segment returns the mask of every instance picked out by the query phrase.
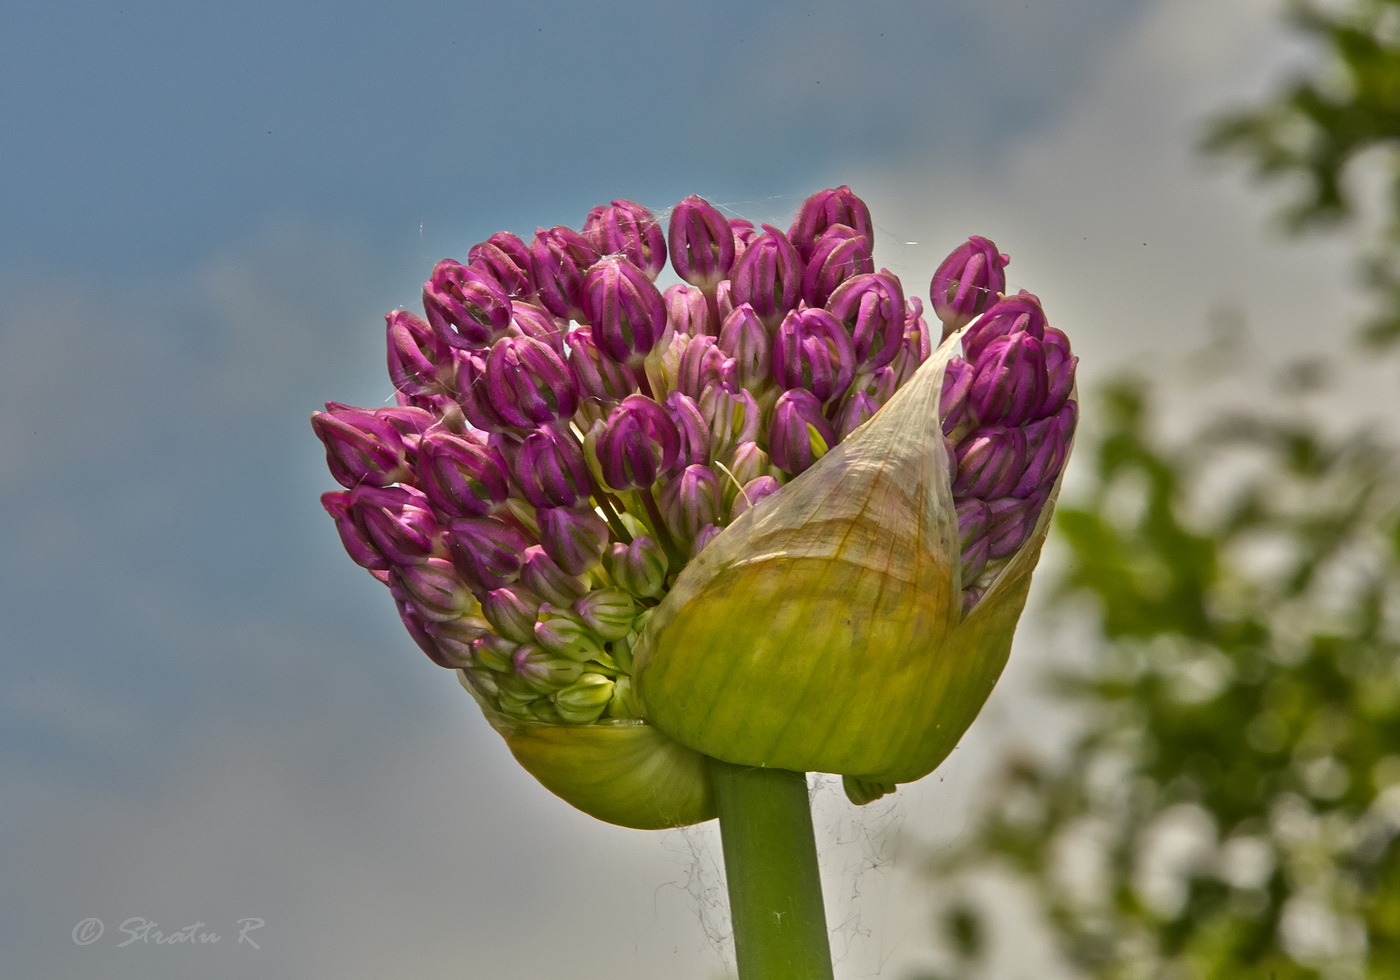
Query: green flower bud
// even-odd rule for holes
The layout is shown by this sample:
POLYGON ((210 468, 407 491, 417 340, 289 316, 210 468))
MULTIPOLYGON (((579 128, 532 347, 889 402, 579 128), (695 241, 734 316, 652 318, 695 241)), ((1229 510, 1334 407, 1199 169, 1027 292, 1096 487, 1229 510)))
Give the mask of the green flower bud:
POLYGON ((838 773, 852 778, 856 794, 873 799, 886 784, 919 779, 940 764, 975 718, 1004 666, 1052 509, 1048 502, 1030 536, 964 616, 958 523, 938 409, 944 367, 954 351, 946 344, 869 422, 782 489, 748 510, 683 569, 644 629, 634 650, 634 679, 646 719, 684 746, 734 764, 838 773))
POLYGON ((593 661, 610 662, 599 638, 578 618, 551 608, 547 604, 541 606, 540 621, 534 625, 535 640, 541 647, 553 654, 579 662, 593 661))
POLYGON ((568 723, 583 724, 595 721, 603 714, 613 696, 614 686, 612 679, 599 673, 590 672, 582 674, 576 682, 552 695, 552 699, 561 718, 568 723))

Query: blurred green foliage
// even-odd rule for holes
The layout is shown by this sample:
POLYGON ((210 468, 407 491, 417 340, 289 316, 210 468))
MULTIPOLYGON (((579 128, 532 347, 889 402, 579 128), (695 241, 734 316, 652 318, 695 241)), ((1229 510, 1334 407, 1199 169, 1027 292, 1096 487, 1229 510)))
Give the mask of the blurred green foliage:
MULTIPOLYGON (((1005 758, 968 833, 937 852, 930 865, 945 969, 927 980, 990 978, 989 947, 1010 941, 997 895, 1021 894, 1072 975, 1110 980, 1393 980, 1400 977, 1400 456, 1386 431, 1337 433, 1283 398, 1243 414, 1213 418, 1180 438, 1164 438, 1155 429, 1157 395, 1142 381, 1126 378, 1088 401, 1098 440, 1076 452, 1089 488, 1059 507, 1058 540, 1067 553, 1052 592, 1078 652, 1076 668, 1055 677, 1050 697, 1073 710, 1076 732, 1065 751, 1005 758)), ((1229 117, 1212 128, 1211 149, 1246 154, 1265 177, 1305 172, 1307 191, 1290 215, 1297 227, 1352 216, 1346 170, 1362 151, 1386 147, 1393 186, 1385 235, 1368 260, 1390 308, 1369 329, 1371 341, 1400 341, 1400 277, 1377 273, 1400 264, 1400 0, 1353 0, 1344 11, 1297 7, 1294 16, 1327 52, 1316 77, 1295 83, 1267 107, 1229 117)))
POLYGON ((1400 0, 1351 0, 1345 4, 1293 2, 1290 15, 1297 27, 1314 41, 1324 57, 1321 66, 1291 83, 1267 105, 1222 117, 1211 126, 1204 145, 1207 152, 1228 153, 1248 160, 1257 176, 1302 189, 1284 215, 1286 228, 1294 232, 1351 223, 1362 216, 1349 186, 1364 158, 1370 160, 1387 185, 1381 210, 1379 226, 1367 232, 1375 237, 1361 248, 1360 258, 1364 280, 1377 296, 1377 310, 1366 331, 1367 339, 1381 347, 1400 343, 1400 0))

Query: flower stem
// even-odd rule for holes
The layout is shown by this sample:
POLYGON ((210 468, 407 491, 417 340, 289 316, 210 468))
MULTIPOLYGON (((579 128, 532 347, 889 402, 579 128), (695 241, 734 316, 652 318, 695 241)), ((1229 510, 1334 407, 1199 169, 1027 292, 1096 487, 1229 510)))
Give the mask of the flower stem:
POLYGON ((739 977, 743 980, 831 980, 833 972, 805 774, 783 770, 732 765, 712 758, 708 762, 718 810, 739 977))

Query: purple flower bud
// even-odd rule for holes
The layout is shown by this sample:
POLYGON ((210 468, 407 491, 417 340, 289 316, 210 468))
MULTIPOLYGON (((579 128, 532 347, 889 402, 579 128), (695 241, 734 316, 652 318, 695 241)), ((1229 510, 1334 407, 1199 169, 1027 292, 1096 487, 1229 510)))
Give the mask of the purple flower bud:
POLYGON ((730 510, 730 523, 738 519, 742 514, 767 497, 781 489, 781 484, 773 477, 768 475, 758 477, 744 484, 740 492, 735 495, 730 510))
POLYGON ((637 390, 637 378, 634 370, 618 362, 599 349, 590 329, 578 329, 568 333, 567 342, 570 352, 568 363, 580 395, 606 404, 620 401, 637 390))
POLYGON ((746 219, 738 218, 731 218, 728 222, 734 237, 736 250, 735 261, 742 256, 743 252, 758 234, 752 222, 746 219))
POLYGON ((948 362, 943 379, 940 400, 939 414, 942 420, 942 430, 946 436, 951 434, 960 426, 969 421, 967 401, 975 373, 973 366, 961 358, 954 357, 948 362))
POLYGON ((556 316, 586 323, 582 307, 583 282, 587 271, 599 258, 598 253, 581 234, 564 226, 557 226, 548 230, 538 229, 531 246, 531 258, 536 288, 542 305, 556 316))
POLYGON ((455 349, 470 350, 487 346, 507 328, 513 307, 505 289, 497 280, 482 270, 445 259, 438 263, 423 288, 423 302, 428 321, 444 344, 455 349))
POLYGON ((535 291, 529 247, 516 235, 503 231, 492 235, 485 241, 472 246, 468 254, 468 264, 477 267, 498 281, 512 299, 525 299, 533 295, 535 291))
POLYGON ((542 601, 541 596, 530 589, 519 585, 492 590, 480 595, 481 613, 498 635, 517 643, 528 643, 534 641, 534 626, 542 601))
POLYGON ((643 271, 625 259, 609 257, 601 260, 588 270, 581 297, 585 316, 592 326, 592 335, 599 348, 620 363, 637 366, 662 337, 667 327, 666 307, 659 291, 643 271))
POLYGON ((738 444, 730 455, 727 468, 731 478, 729 487, 726 488, 726 497, 737 492, 738 487, 746 485, 759 477, 772 474, 771 462, 767 453, 751 440, 738 444))
POLYGON ((855 375, 855 354, 851 339, 840 322, 828 311, 818 308, 807 308, 793 311, 784 318, 775 338, 772 362, 773 377, 782 388, 807 388, 824 404, 845 392, 855 375))
POLYGON ((788 235, 804 261, 810 260, 819 239, 826 230, 835 225, 846 225, 873 243, 872 221, 868 208, 863 201, 852 192, 848 186, 843 185, 839 188, 822 190, 808 197, 799 207, 788 235))
POLYGON ((455 379, 455 366, 449 348, 430 325, 420 317, 406 311, 399 310, 386 315, 387 349, 387 362, 390 379, 397 391, 407 394, 442 394, 449 390, 455 379))
POLYGON ((675 284, 663 292, 663 300, 666 306, 668 322, 672 325, 676 333, 690 335, 713 335, 716 331, 716 325, 712 321, 710 309, 704 293, 697 288, 684 284, 675 284))
POLYGON ((767 329, 762 321, 748 304, 741 304, 726 317, 720 330, 719 345, 733 360, 733 382, 741 387, 752 390, 765 386, 769 380, 772 360, 772 343, 767 329))
POLYGON ((553 654, 578 662, 601 661, 607 658, 599 639, 584 623, 574 617, 572 613, 563 612, 545 605, 541 607, 541 620, 534 625, 534 641, 553 654), (545 610, 551 610, 547 616, 545 610))
POLYGON ((662 490, 660 502, 661 511, 668 527, 674 537, 683 542, 692 541, 702 528, 719 520, 721 510, 722 490, 719 480, 713 471, 702 465, 692 465, 687 467, 662 490))
POLYGON ((723 527, 715 524, 707 524, 695 535, 689 558, 694 558, 716 537, 722 532, 723 527))
POLYGON ((907 309, 904 328, 904 340, 891 363, 900 386, 904 384, 927 359, 932 349, 931 338, 922 315, 922 301, 915 297, 910 297, 907 302, 907 309))
POLYGON ((546 554, 568 574, 581 575, 599 563, 609 537, 607 524, 592 510, 585 506, 578 508, 553 508, 537 510, 536 517, 539 528, 540 543, 546 554))
POLYGON ((588 498, 592 490, 590 475, 582 449, 576 437, 569 431, 555 427, 542 427, 529 434, 514 454, 512 460, 512 474, 526 501, 536 508, 568 507, 588 498))
POLYGON ((632 629, 633 621, 640 610, 633 596, 627 591, 617 588, 605 588, 595 590, 573 602, 571 609, 582 619, 585 624, 604 640, 610 641, 623 639, 632 629))
MULTIPOLYGON (((464 669, 473 665, 471 640, 480 637, 480 631, 465 630, 442 634, 436 627, 449 624, 440 624, 423 615, 412 601, 396 596, 395 601, 401 620, 411 637, 423 652, 436 664, 447 669, 464 669)), ((465 618, 451 622, 477 622, 477 620, 465 618)))
POLYGON ((663 593, 668 569, 668 560, 662 547, 649 535, 639 535, 629 544, 613 542, 605 564, 608 572, 617 586, 641 598, 658 597, 663 593))
POLYGON ((678 457, 680 446, 680 435, 672 421, 655 401, 642 395, 630 395, 610 413, 598 439, 596 449, 602 477, 611 489, 619 491, 652 485, 662 473, 669 471, 678 457))
POLYGON ((793 475, 802 473, 836 444, 836 434, 823 414, 821 402, 809 391, 803 388, 794 388, 780 395, 775 406, 769 433, 769 452, 774 464, 793 475))
POLYGON ((351 491, 350 508, 353 518, 380 553, 393 565, 411 565, 442 555, 439 529, 426 496, 419 490, 406 486, 378 487, 363 485, 351 491))
POLYGON ((1008 496, 1024 471, 1025 437, 1019 429, 995 426, 973 429, 957 445, 955 455, 957 470, 952 487, 956 497, 975 497, 985 500, 1008 496))
POLYGON ((1024 469, 1012 490, 1013 497, 1027 498, 1037 493, 1048 492, 1058 477, 1068 455, 1077 417, 1077 405, 1068 401, 1055 416, 1032 422, 1022 427, 1026 440, 1024 469))
POLYGON ((988 519, 988 509, 985 503, 976 499, 965 499, 957 502, 956 509, 959 524, 962 579, 965 586, 975 580, 981 573, 989 557, 989 543, 987 535, 988 519))
POLYGON ((1066 403, 1074 387, 1078 358, 1072 355, 1068 339, 1060 330, 1046 326, 1043 341, 1046 366, 1047 382, 1046 398, 1036 414, 1042 418, 1056 415, 1066 403))
POLYGON ((987 537, 989 559, 994 560, 1008 557, 1016 552, 1029 537, 1045 501, 1045 495, 1037 494, 1027 499, 1008 497, 991 500, 987 503, 987 537))
POLYGON ((333 519, 345 550, 356 564, 373 571, 384 571, 390 568, 390 563, 371 540, 363 527, 356 521, 351 506, 351 491, 334 491, 323 494, 320 499, 323 507, 333 519))
POLYGON ((740 261, 735 264, 731 278, 729 298, 734 307, 747 302, 766 323, 775 324, 796 307, 800 298, 804 267, 801 257, 782 231, 764 224, 764 233, 750 243, 740 261))
POLYGON ((650 280, 654 280, 666 264, 666 250, 665 235, 651 212, 639 204, 626 200, 615 200, 608 206, 598 206, 591 210, 582 229, 583 235, 601 256, 620 255, 642 270, 650 280))
POLYGON ((515 527, 495 518, 464 518, 453 521, 449 526, 447 536, 453 562, 473 592, 482 593, 507 586, 517 579, 525 550, 531 543, 522 532, 515 527))
POLYGON ((749 442, 755 442, 759 437, 763 413, 754 395, 749 390, 722 384, 711 384, 702 393, 697 403, 710 433, 710 451, 713 458, 725 458, 735 446, 749 442))
POLYGON ((938 267, 931 281, 930 293, 934 314, 944 323, 943 338, 964 326, 996 301, 1005 288, 1004 269, 1010 257, 999 253, 991 240, 974 235, 963 245, 954 250, 938 267))
POLYGON ((809 256, 803 256, 806 261, 802 283, 802 296, 809 306, 824 306, 833 292, 845 281, 858 274, 873 274, 874 270, 870 239, 844 224, 835 224, 826 229, 817 241, 809 256))
POLYGON ((575 683, 583 676, 585 669, 582 663, 560 658, 533 644, 526 644, 519 647, 512 657, 512 666, 514 674, 522 679, 533 689, 543 694, 547 694, 564 689, 575 683))
POLYGON ((436 621, 422 617, 422 622, 437 651, 438 656, 428 653, 439 665, 452 669, 464 669, 477 665, 474 650, 475 641, 489 635, 489 624, 486 620, 472 616, 467 616, 452 620, 436 621))
POLYGON ((464 416, 473 428, 486 432, 499 433, 510 431, 514 427, 502 417, 491 399, 487 352, 476 351, 457 355, 457 401, 464 416))
POLYGON ((671 214, 668 237, 672 264, 680 278, 708 293, 722 280, 728 277, 735 260, 735 240, 730 225, 720 213, 702 198, 692 195, 676 205, 671 214))
POLYGON ((674 349, 677 367, 674 389, 698 400, 706 389, 723 380, 728 359, 715 337, 706 335, 676 338, 667 354, 668 359, 674 349))
POLYGON ((841 284, 826 301, 825 306, 845 327, 852 336, 856 360, 863 370, 872 370, 889 363, 898 351, 904 338, 905 303, 899 279, 885 269, 878 273, 868 273, 852 276, 841 284))
POLYGON ((675 425, 680 437, 680 448, 672 472, 694 464, 703 465, 708 462, 710 434, 706 422, 695 400, 677 389, 668 395, 662 406, 675 425))
POLYGON ((330 411, 313 413, 311 419, 312 429, 325 446, 328 467, 335 480, 349 490, 361 485, 387 486, 406 478, 409 473, 409 449, 403 437, 390 419, 372 411, 337 405, 330 411))
POLYGON ((545 343, 526 337, 505 337, 494 344, 485 364, 488 395, 498 415, 511 425, 523 428, 553 422, 571 416, 578 407, 578 396, 572 378, 562 359, 545 343))
POLYGON ((429 621, 446 621, 476 614, 478 603, 461 578, 451 562, 437 557, 417 564, 397 567, 390 571, 391 588, 403 596, 420 616, 429 621))
POLYGON ((986 346, 999 337, 1023 331, 1038 340, 1043 339, 1046 322, 1045 315, 1036 296, 1023 290, 1015 296, 1002 299, 991 306, 965 332, 962 339, 965 357, 971 362, 977 362, 986 346))
POLYGON ((843 441, 856 429, 876 413, 882 404, 865 392, 857 390, 849 393, 842 403, 835 425, 838 441, 843 441))
POLYGON ((485 517, 494 514, 505 502, 510 493, 505 461, 499 452, 470 438, 439 430, 426 434, 420 443, 416 472, 419 484, 435 512, 450 517, 485 517))
POLYGON ((546 310, 533 304, 519 301, 513 304, 513 314, 511 324, 514 334, 531 338, 544 343, 562 358, 566 355, 565 336, 568 330, 568 322, 559 320, 546 310))
POLYGON ((974 375, 967 397, 968 406, 982 424, 1020 425, 1032 419, 1045 400, 1047 388, 1044 354, 1039 340, 1025 332, 1018 332, 994 339, 984 346, 974 364, 974 375))

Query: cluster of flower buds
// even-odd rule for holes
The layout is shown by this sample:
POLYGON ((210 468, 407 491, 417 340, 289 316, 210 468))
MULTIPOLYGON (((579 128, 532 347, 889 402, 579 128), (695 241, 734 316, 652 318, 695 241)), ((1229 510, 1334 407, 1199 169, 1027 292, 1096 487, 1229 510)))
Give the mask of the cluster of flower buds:
MULTIPOLYGON (((667 229, 643 206, 623 200, 591 210, 581 228, 539 229, 529 243, 504 231, 470 248, 466 263, 443 259, 423 288, 424 317, 402 310, 387 315, 388 360, 397 406, 365 410, 332 403, 311 419, 340 490, 322 497, 350 556, 389 588, 409 633, 434 662, 459 671, 488 714, 525 723, 583 726, 634 724, 644 713, 633 685, 633 650, 649 617, 687 564, 737 518, 793 481, 880 411, 938 347, 922 316, 922 306, 888 270, 875 271, 870 211, 846 186, 808 197, 788 230, 731 219, 695 195, 672 208, 667 229), (679 283, 657 286, 668 255, 679 283)), ((960 529, 964 611, 971 610, 1001 566, 1027 541, 1058 478, 1075 425, 1074 359, 1063 334, 1049 327, 1034 295, 1003 297, 1005 258, 986 239, 972 238, 937 269, 930 296, 946 336, 965 326, 964 356, 948 363, 940 408, 960 529)))

